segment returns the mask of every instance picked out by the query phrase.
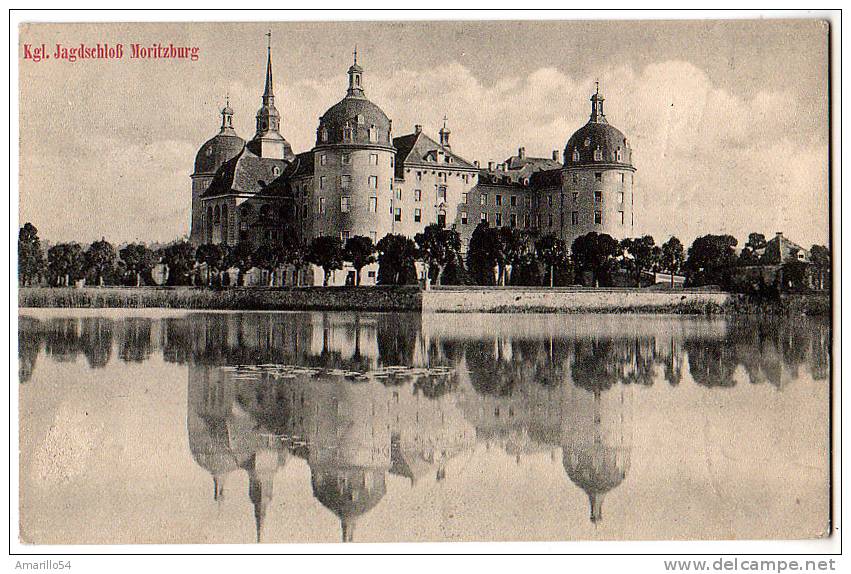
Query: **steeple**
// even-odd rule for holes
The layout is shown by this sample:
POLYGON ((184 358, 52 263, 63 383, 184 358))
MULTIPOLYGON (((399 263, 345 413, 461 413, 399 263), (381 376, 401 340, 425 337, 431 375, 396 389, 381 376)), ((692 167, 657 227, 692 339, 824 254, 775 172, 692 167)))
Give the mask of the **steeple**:
POLYGON ((449 138, 451 131, 447 127, 447 118, 444 114, 443 121, 443 126, 439 132, 440 145, 445 148, 451 149, 449 138))
POLYGON ((596 88, 596 92, 591 96, 590 100, 592 103, 592 112, 589 121, 596 123, 608 123, 603 112, 603 104, 604 98, 600 91, 599 81, 595 81, 596 88))
POLYGON ((271 30, 265 34, 267 38, 267 64, 264 89, 262 97, 262 105, 256 115, 256 132, 248 147, 251 152, 263 158, 280 159, 290 161, 294 158, 291 147, 280 133, 280 115, 274 104, 273 83, 271 55, 271 30))
POLYGON ((226 106, 221 110, 222 122, 220 134, 227 135, 231 135, 235 136, 236 134, 233 127, 233 109, 229 105, 229 94, 226 98, 226 106))
POLYGON ((363 68, 357 64, 357 47, 355 46, 353 53, 353 65, 348 69, 349 80, 349 84, 347 92, 347 96, 352 97, 365 97, 362 81, 363 79, 363 68))

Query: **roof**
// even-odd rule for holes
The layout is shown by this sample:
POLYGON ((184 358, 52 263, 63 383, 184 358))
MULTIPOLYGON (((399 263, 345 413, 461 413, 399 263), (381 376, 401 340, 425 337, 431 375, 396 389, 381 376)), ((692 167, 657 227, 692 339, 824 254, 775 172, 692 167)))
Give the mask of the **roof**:
POLYGON ((205 142, 199 149, 196 155, 194 166, 194 175, 207 174, 214 174, 222 164, 235 156, 242 150, 245 145, 245 141, 237 135, 232 128, 222 128, 221 132, 214 137, 205 142))
POLYGON ((414 165, 432 168, 438 167, 477 170, 476 166, 453 152, 448 148, 443 146, 420 131, 393 139, 393 146, 397 149, 396 156, 395 169, 397 178, 404 178, 404 167, 414 165), (444 157, 444 163, 437 162, 440 154, 444 157))
POLYGON ((223 164, 216 173, 208 189, 202 194, 202 198, 214 197, 224 195, 239 194, 287 195, 289 190, 287 175, 287 169, 291 163, 284 160, 269 158, 261 158, 245 147, 238 155, 223 164))
POLYGON ((626 138, 622 132, 606 122, 589 121, 586 125, 575 132, 568 141, 565 150, 565 167, 593 164, 620 164, 631 167, 631 149, 626 138), (574 151, 578 152, 578 159, 574 159, 574 151), (600 154, 595 154, 598 149, 600 154))
POLYGON ((387 146, 391 145, 390 139, 391 123, 386 114, 375 104, 365 97, 354 95, 348 95, 326 111, 320 119, 316 142, 316 146, 345 143, 354 143, 383 145, 387 146), (347 126, 352 129, 352 137, 344 139, 344 130, 347 126), (370 142, 369 131, 373 125, 376 131, 374 139, 370 142), (323 140, 323 129, 328 136, 323 140))
POLYGON ((810 255, 808 250, 784 237, 780 232, 775 237, 768 241, 763 251, 763 262, 771 264, 776 264, 785 263, 791 261, 800 261, 809 262, 810 255))

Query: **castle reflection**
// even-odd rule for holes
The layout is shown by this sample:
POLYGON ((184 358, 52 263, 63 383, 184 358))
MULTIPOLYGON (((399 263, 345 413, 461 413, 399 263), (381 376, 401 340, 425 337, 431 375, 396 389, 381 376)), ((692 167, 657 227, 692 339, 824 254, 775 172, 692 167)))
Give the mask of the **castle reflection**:
POLYGON ((828 322, 738 321, 644 317, 472 316, 464 315, 281 313, 196 313, 170 318, 20 318, 20 382, 32 381, 40 352, 59 362, 75 362, 81 353, 91 369, 105 368, 112 361, 142 362, 159 352, 165 361, 188 365, 187 427, 191 456, 211 477, 212 501, 222 501, 230 478, 241 472, 248 476, 248 492, 234 494, 253 506, 257 542, 262 541, 274 497, 275 477, 294 458, 309 466, 311 495, 338 518, 342 541, 355 540, 358 521, 385 500, 389 476, 403 477, 414 487, 453 478, 447 469, 451 460, 469 456, 478 448, 499 449, 520 464, 525 457, 542 454, 562 463, 566 486, 587 500, 588 516, 595 525, 603 518, 603 499, 628 479, 634 443, 633 400, 640 387, 663 383, 676 387, 686 381, 721 392, 741 381, 772 385, 779 391, 797 380, 803 367, 817 380, 827 379, 830 367, 830 327, 828 322))

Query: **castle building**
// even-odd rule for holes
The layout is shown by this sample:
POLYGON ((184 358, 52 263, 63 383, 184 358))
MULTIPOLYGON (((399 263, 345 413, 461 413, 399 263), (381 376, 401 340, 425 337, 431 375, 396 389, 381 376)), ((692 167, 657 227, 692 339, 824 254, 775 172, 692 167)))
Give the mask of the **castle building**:
MULTIPOLYGON (((486 168, 465 159, 452 148, 446 117, 436 139, 432 139, 417 124, 411 134, 395 136, 391 118, 366 96, 365 70, 357 61, 357 50, 348 73, 347 94, 319 118, 314 149, 296 155, 282 134, 282 119, 274 104, 271 50, 268 46, 266 75, 261 107, 256 115, 256 133, 248 143, 241 139, 232 128, 233 111, 228 104, 222 111, 221 132, 203 145, 197 154, 192 178, 192 243, 274 242, 295 235, 305 242, 322 235, 338 237, 344 242, 355 235, 369 237, 376 243, 389 232, 412 237, 432 223, 458 230, 464 252, 475 227, 482 222, 494 227, 510 226, 541 235, 553 233, 570 244, 577 237, 594 230, 620 239, 632 235, 634 224, 634 172, 631 149, 624 134, 609 124, 603 112, 604 99, 598 87, 592 96, 590 120, 569 138, 561 162, 557 150, 549 157, 528 157, 524 148, 501 164, 489 162, 486 168)), ((335 271, 332 281, 337 284, 353 280, 354 270, 335 271)), ((376 283, 377 265, 364 268, 363 283, 376 283)))

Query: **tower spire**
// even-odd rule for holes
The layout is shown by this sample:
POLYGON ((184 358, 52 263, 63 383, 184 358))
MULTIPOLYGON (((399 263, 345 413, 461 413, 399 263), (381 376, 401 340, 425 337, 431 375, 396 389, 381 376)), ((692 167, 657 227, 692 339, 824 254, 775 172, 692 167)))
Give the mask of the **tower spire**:
POLYGON ((592 103, 592 109, 589 121, 596 123, 608 123, 603 112, 603 103, 604 99, 603 95, 600 91, 600 81, 596 79, 595 84, 596 90, 590 99, 592 103))
POLYGON ((271 29, 265 34, 267 37, 267 66, 265 84, 263 98, 264 105, 272 105, 274 101, 272 68, 271 59, 271 29))
POLYGON ((233 128, 233 110, 229 104, 229 94, 226 94, 226 106, 221 110, 222 120, 220 134, 236 135, 233 128))
POLYGON ((443 120, 443 126, 439 132, 439 137, 441 146, 445 148, 450 149, 450 143, 449 138, 451 131, 447 127, 447 121, 448 119, 446 115, 444 115, 443 120))
POLYGON ((364 92, 362 83, 363 69, 357 62, 357 47, 355 46, 353 53, 353 65, 348 69, 349 80, 349 84, 347 92, 347 96, 364 97, 364 92))

